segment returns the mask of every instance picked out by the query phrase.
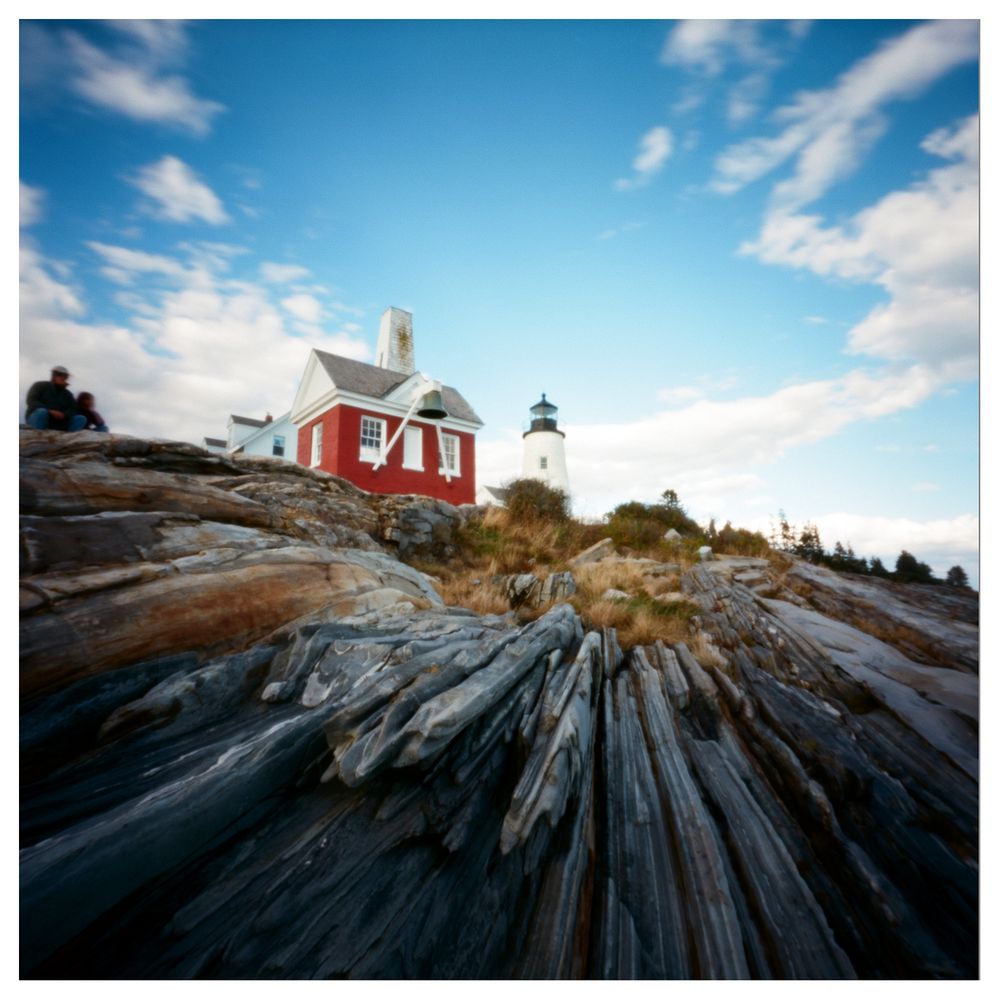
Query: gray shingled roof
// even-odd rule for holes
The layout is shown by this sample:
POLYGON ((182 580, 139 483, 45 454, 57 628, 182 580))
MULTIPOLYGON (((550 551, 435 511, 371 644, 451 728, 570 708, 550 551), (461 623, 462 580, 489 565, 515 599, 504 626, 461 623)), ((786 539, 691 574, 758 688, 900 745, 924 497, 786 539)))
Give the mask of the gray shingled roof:
POLYGON ((264 426, 269 422, 267 421, 230 414, 230 421, 238 424, 242 424, 259 428, 264 426))
MULTIPOLYGON (((404 374, 322 351, 316 350, 317 357, 336 386, 343 390, 382 399, 410 376, 404 374)), ((456 418, 481 424, 481 420, 462 395, 454 387, 444 386, 442 392, 444 404, 450 415, 456 418)))
POLYGON ((226 448, 228 442, 224 439, 205 437, 203 440, 206 447, 210 446, 226 448))

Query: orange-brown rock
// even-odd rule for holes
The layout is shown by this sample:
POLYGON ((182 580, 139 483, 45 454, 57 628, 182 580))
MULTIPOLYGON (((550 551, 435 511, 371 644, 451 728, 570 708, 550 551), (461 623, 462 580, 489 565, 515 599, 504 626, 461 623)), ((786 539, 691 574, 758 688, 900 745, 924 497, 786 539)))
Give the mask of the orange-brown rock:
MULTIPOLYGON (((195 648, 207 654, 236 650, 290 622, 323 608, 332 618, 358 614, 404 599, 426 608, 441 601, 418 573, 380 554, 289 546, 255 553, 214 552, 169 564, 143 567, 141 573, 154 579, 141 580, 136 569, 108 583, 107 574, 122 574, 121 570, 94 572, 89 590, 87 574, 76 577, 76 592, 63 597, 50 584, 49 610, 40 610, 23 622, 21 636, 21 691, 24 697, 59 689, 70 682, 126 664, 195 648)), ((44 589, 47 581, 43 576, 34 585, 44 589)))

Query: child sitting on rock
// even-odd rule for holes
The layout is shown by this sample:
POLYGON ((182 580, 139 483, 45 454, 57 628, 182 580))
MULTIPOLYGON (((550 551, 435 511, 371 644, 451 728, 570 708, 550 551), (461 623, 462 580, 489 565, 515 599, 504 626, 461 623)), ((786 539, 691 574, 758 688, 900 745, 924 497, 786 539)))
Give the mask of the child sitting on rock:
POLYGON ((84 429, 91 429, 100 432, 108 432, 109 428, 101 416, 94 408, 95 398, 91 392, 80 392, 77 396, 76 403, 77 413, 86 418, 86 424, 84 429))

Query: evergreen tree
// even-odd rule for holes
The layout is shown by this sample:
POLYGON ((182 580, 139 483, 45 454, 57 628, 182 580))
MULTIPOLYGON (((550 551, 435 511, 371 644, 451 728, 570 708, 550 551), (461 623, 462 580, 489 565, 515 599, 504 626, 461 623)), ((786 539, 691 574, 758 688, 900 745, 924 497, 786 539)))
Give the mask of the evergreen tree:
POLYGON ((662 504, 667 510, 683 514, 687 513, 681 504, 678 495, 674 489, 666 489, 661 495, 662 504))
POLYGON ((949 569, 945 581, 949 586, 964 588, 969 588, 969 583, 968 576, 964 570, 959 564, 949 569))
POLYGON ((839 540, 835 544, 833 551, 828 558, 827 563, 831 569, 839 572, 843 572, 848 569, 848 560, 847 551, 839 540))
POLYGON ((900 582, 929 583, 935 582, 932 569, 925 563, 917 560, 915 556, 903 549, 897 560, 893 578, 900 582))
POLYGON ((807 521, 800 534, 794 550, 797 555, 815 564, 822 562, 825 555, 817 527, 807 521))
POLYGON ((793 526, 789 524, 787 517, 784 511, 779 509, 778 515, 779 519, 778 531, 776 540, 777 544, 776 547, 785 552, 794 552, 795 548, 795 534, 793 526))
POLYGON ((867 574, 868 568, 866 560, 862 557, 858 557, 855 553, 851 544, 849 543, 847 548, 846 557, 846 571, 861 574, 867 574))
POLYGON ((870 566, 868 571, 870 575, 883 578, 887 578, 890 576, 889 572, 884 565, 879 557, 872 557, 870 561, 870 566))

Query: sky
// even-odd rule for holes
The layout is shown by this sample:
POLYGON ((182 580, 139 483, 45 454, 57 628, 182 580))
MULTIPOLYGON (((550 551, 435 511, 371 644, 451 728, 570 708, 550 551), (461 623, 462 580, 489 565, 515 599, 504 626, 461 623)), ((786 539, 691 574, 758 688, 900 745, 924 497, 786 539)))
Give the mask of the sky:
POLYGON ((979 397, 979 31, 975 21, 45 21, 21 21, 19 419, 27 388, 57 363, 68 367, 115 432, 193 441, 225 436, 228 416, 287 412, 312 347, 372 362, 380 314, 391 305, 412 311, 417 368, 459 389, 484 421, 477 443, 478 484, 498 485, 518 474, 528 410, 543 391, 559 408, 575 510, 588 518, 674 488, 693 517, 768 531, 782 510, 797 527, 814 522, 828 550, 838 541, 891 566, 904 547, 942 575, 957 563, 978 583, 979 397))

